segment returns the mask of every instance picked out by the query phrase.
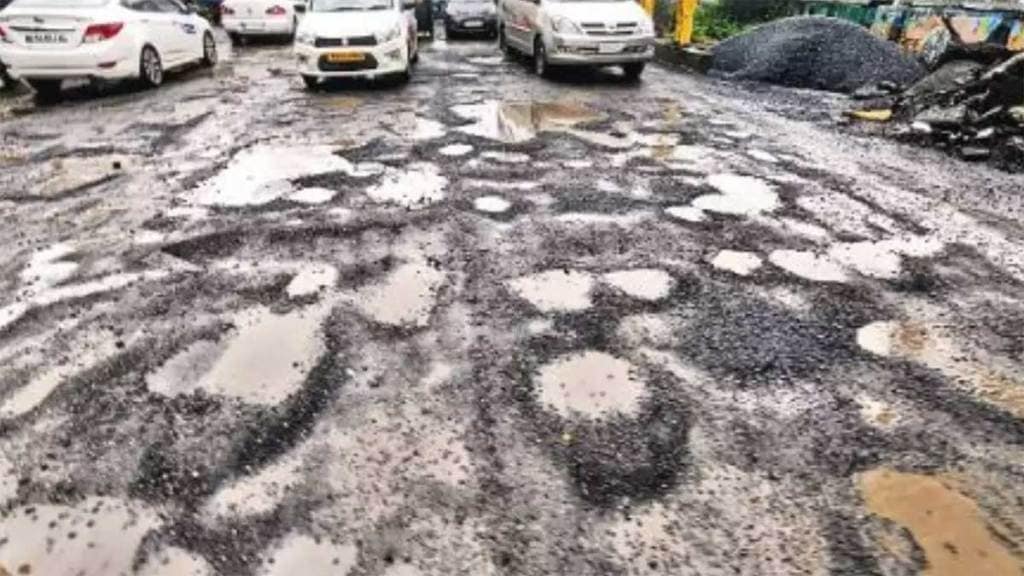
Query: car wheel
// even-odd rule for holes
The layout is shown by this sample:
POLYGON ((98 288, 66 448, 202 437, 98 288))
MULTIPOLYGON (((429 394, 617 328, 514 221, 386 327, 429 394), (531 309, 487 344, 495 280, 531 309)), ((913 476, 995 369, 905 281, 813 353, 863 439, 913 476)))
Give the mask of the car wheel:
POLYGON ((319 79, 315 76, 306 75, 302 75, 302 79, 304 83, 307 90, 313 91, 318 89, 320 85, 319 79))
POLYGON ((144 85, 151 88, 160 86, 163 82, 164 78, 164 73, 159 55, 153 47, 146 45, 142 50, 140 57, 140 77, 144 85))
POLYGON ((548 62, 546 51, 546 48, 542 39, 538 37, 535 41, 534 45, 533 64, 533 68, 536 75, 545 78, 549 78, 551 74, 551 68, 548 62))
POLYGON ((36 93, 36 97, 41 100, 48 102, 58 100, 61 94, 62 80, 29 80, 28 83, 36 93))
POLYGON ((211 32, 205 32, 203 39, 203 58, 202 62, 203 66, 210 68, 214 67, 218 60, 217 45, 211 32))
POLYGON ((635 81, 639 79, 645 68, 645 63, 640 62, 638 63, 632 63, 623 65, 623 70, 627 79, 635 81))

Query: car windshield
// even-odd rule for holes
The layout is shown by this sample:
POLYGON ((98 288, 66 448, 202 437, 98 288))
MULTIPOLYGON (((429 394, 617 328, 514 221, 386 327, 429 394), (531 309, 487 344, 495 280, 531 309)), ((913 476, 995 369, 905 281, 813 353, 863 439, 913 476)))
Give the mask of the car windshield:
POLYGON ((104 6, 108 4, 111 0, 16 0, 10 5, 13 7, 43 7, 66 8, 96 8, 104 6))
POLYGON ((312 0, 310 7, 311 11, 316 12, 334 12, 355 11, 384 10, 394 8, 393 0, 312 0))

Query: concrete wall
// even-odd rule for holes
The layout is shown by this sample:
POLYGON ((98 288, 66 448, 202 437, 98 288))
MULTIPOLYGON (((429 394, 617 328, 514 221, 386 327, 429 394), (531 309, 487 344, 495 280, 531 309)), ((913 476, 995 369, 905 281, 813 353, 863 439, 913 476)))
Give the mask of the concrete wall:
POLYGON ((805 14, 834 16, 857 22, 871 29, 874 34, 898 42, 909 50, 922 55, 926 60, 935 57, 942 52, 950 40, 950 33, 942 23, 941 16, 949 17, 953 27, 966 43, 984 42, 1001 45, 1016 51, 1024 50, 1024 0, 981 0, 968 4, 939 0, 924 2, 898 2, 880 5, 845 0, 812 0, 801 4, 801 11, 805 14))

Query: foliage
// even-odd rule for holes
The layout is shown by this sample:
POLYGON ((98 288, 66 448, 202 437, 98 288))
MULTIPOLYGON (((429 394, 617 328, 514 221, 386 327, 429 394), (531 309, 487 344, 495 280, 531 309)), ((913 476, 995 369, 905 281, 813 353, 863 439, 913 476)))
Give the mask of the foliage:
POLYGON ((698 7, 694 20, 694 40, 699 42, 706 41, 721 40, 740 33, 746 28, 728 13, 724 4, 716 2, 704 2, 698 7))

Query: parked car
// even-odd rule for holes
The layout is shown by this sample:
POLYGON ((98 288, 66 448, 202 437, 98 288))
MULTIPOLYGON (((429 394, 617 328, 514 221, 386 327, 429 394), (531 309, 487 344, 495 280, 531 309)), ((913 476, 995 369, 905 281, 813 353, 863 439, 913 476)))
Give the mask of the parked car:
POLYGON ((415 0, 310 0, 305 17, 301 21, 296 35, 294 48, 298 71, 308 88, 315 89, 323 79, 341 77, 367 77, 372 79, 384 76, 395 76, 406 81, 418 56, 417 23, 414 13, 415 0))
POLYGON ((54 97, 59 94, 63 80, 74 78, 101 80, 140 79, 144 84, 153 87, 163 83, 166 70, 197 62, 212 67, 217 59, 216 45, 208 22, 177 0, 15 0, 0 16, 0 59, 6 63, 12 76, 25 80, 43 97, 54 97))
POLYGON ((654 55, 654 30, 652 20, 635 0, 499 0, 498 17, 499 45, 504 52, 516 51, 531 57, 536 74, 548 77, 556 66, 621 66, 628 78, 638 78, 654 55))
POLYGON ((432 39, 434 35, 434 9, 432 0, 418 0, 415 9, 415 16, 417 24, 417 28, 418 32, 425 33, 427 37, 432 39))
MULTIPOLYGON (((9 75, 5 64, 0 59, 0 90, 9 90, 13 88, 16 81, 12 79, 9 75)), ((0 13, 10 2, 10 0, 0 0, 0 13)))
POLYGON ((228 33, 234 43, 238 43, 243 37, 254 36, 270 36, 293 37, 298 25, 298 18, 293 0, 223 0, 221 7, 221 25, 228 33))
POLYGON ((497 14, 494 0, 450 0, 444 12, 444 22, 446 34, 449 38, 461 34, 483 34, 493 38, 497 33, 497 14))

